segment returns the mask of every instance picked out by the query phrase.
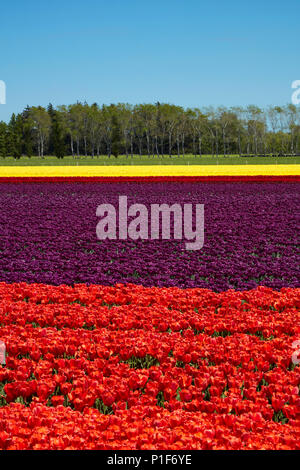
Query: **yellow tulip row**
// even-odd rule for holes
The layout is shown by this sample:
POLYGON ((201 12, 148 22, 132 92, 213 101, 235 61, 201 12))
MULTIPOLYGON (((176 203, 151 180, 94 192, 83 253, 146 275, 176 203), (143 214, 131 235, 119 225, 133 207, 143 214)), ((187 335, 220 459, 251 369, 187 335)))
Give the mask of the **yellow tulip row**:
POLYGON ((119 166, 35 166, 4 166, 0 167, 0 177, 131 177, 164 176, 258 176, 262 175, 267 176, 273 176, 300 175, 300 164, 286 164, 275 165, 271 164, 269 165, 169 165, 151 165, 119 166))

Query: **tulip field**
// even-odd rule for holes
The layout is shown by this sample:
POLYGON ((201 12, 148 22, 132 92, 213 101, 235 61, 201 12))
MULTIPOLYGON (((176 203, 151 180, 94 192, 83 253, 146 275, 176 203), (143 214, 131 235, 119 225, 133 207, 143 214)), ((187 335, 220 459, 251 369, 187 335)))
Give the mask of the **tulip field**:
POLYGON ((80 283, 111 285, 122 282, 152 286, 202 287, 222 292, 228 289, 249 290, 261 284, 276 289, 284 287, 299 287, 300 271, 297 253, 299 220, 299 200, 298 183, 290 182, 224 182, 146 182, 87 182, 74 182, 0 183, 1 218, 0 223, 0 281, 13 282, 42 283, 54 285, 80 283), (203 203, 205 207, 205 231, 203 248, 197 252, 184 250, 184 240, 98 240, 96 236, 97 217, 96 209, 99 204, 106 203, 117 205, 119 195, 128 195, 128 205, 134 202, 143 203, 148 207, 153 203, 165 204, 203 203))
POLYGON ((7 366, 0 371, 1 394, 0 423, 0 448, 9 449, 286 449, 299 448, 299 370, 291 361, 293 342, 300 332, 299 323, 300 289, 283 289, 279 292, 262 287, 250 291, 217 293, 206 289, 150 288, 134 285, 110 287, 78 285, 74 287, 1 283, 0 287, 1 337, 8 345, 7 366))
POLYGON ((286 168, 284 178, 277 173, 265 175, 252 171, 251 175, 204 175, 134 175, 132 180, 118 174, 77 174, 66 178, 64 174, 28 174, 23 177, 0 171, 0 339, 6 346, 5 364, 0 365, 0 450, 223 450, 300 450, 300 360, 299 178, 294 170, 286 168), (197 251, 184 250, 184 240, 96 240, 96 207, 103 203, 116 204, 119 195, 126 195, 129 201, 145 204, 202 203, 205 208, 205 236, 203 249, 197 251))

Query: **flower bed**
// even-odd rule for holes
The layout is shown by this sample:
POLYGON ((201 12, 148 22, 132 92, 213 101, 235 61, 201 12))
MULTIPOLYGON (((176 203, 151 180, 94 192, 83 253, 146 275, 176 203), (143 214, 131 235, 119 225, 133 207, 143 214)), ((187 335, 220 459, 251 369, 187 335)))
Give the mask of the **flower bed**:
POLYGON ((299 449, 299 367, 292 362, 293 344, 299 337, 300 289, 284 288, 279 292, 263 287, 241 292, 228 291, 219 293, 203 289, 156 288, 120 284, 113 287, 95 285, 57 286, 0 283, 0 337, 7 349, 6 366, 0 367, 0 449, 299 449))
POLYGON ((232 176, 240 177, 259 176, 280 176, 278 177, 292 176, 299 177, 300 171, 300 164, 251 164, 233 165, 229 164, 199 165, 192 164, 174 165, 157 164, 153 165, 144 165, 132 164, 128 161, 129 165, 103 165, 100 160, 98 165, 60 165, 20 166, 16 165, 8 166, 0 166, 0 177, 95 177, 104 177, 108 178, 115 177, 175 177, 232 176))
POLYGON ((214 183, 219 182, 223 183, 260 182, 275 182, 279 183, 296 182, 300 182, 300 175, 254 175, 248 176, 244 175, 240 176, 234 175, 196 176, 189 175, 191 176, 89 176, 20 176, 0 177, 0 183, 39 183, 43 182, 60 183, 72 183, 76 182, 97 183, 138 182, 143 183, 150 182, 157 182, 164 183, 169 182, 186 183, 214 183))
POLYGON ((295 183, 167 183, 102 183, 60 183, 0 184, 1 217, 0 222, 0 280, 7 282, 40 282, 57 285, 62 284, 87 283, 111 285, 119 282, 161 286, 200 287, 220 291, 230 288, 247 290, 263 284, 277 290, 285 286, 298 287, 300 275, 297 253, 299 218, 299 185, 295 183), (204 247, 198 251, 186 251, 184 242, 173 240, 97 240, 96 227, 99 219, 96 215, 96 208, 104 202, 118 206, 118 195, 128 195, 128 204, 142 203, 149 207, 151 203, 166 204, 181 203, 204 204, 205 219, 204 247))

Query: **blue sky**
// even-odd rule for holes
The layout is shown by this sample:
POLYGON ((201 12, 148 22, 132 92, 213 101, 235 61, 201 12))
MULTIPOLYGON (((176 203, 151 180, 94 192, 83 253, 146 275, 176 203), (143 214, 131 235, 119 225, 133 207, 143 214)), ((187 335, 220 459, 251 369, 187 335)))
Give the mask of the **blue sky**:
POLYGON ((138 103, 143 102, 167 102, 185 106, 223 105, 228 106, 254 104, 264 107, 270 104, 284 104, 291 101, 291 82, 300 78, 300 42, 299 38, 300 0, 294 0, 211 1, 191 0, 88 0, 82 1, 70 0, 16 0, 12 2, 2 0, 0 8, 0 41, 1 46, 0 79, 7 83, 7 105, 0 105, 0 120, 7 120, 12 112, 20 112, 26 105, 69 104, 78 101, 105 103, 118 102, 138 103))

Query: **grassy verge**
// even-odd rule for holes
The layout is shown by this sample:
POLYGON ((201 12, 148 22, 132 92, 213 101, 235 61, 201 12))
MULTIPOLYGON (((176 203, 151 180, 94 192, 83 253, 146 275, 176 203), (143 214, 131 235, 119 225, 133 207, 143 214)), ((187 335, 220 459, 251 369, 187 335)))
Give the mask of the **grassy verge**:
POLYGON ((86 157, 82 156, 74 158, 71 156, 67 156, 62 159, 58 159, 53 156, 47 156, 43 159, 38 157, 33 157, 29 158, 24 156, 17 160, 11 157, 3 158, 0 159, 0 166, 49 166, 105 165, 180 165, 184 164, 189 165, 247 165, 251 164, 255 165, 259 164, 263 165, 274 164, 300 164, 300 157, 246 157, 242 157, 235 155, 221 156, 217 157, 209 155, 198 156, 188 155, 179 157, 175 156, 153 157, 135 155, 131 157, 122 156, 109 158, 105 155, 93 158, 90 156, 86 157))

